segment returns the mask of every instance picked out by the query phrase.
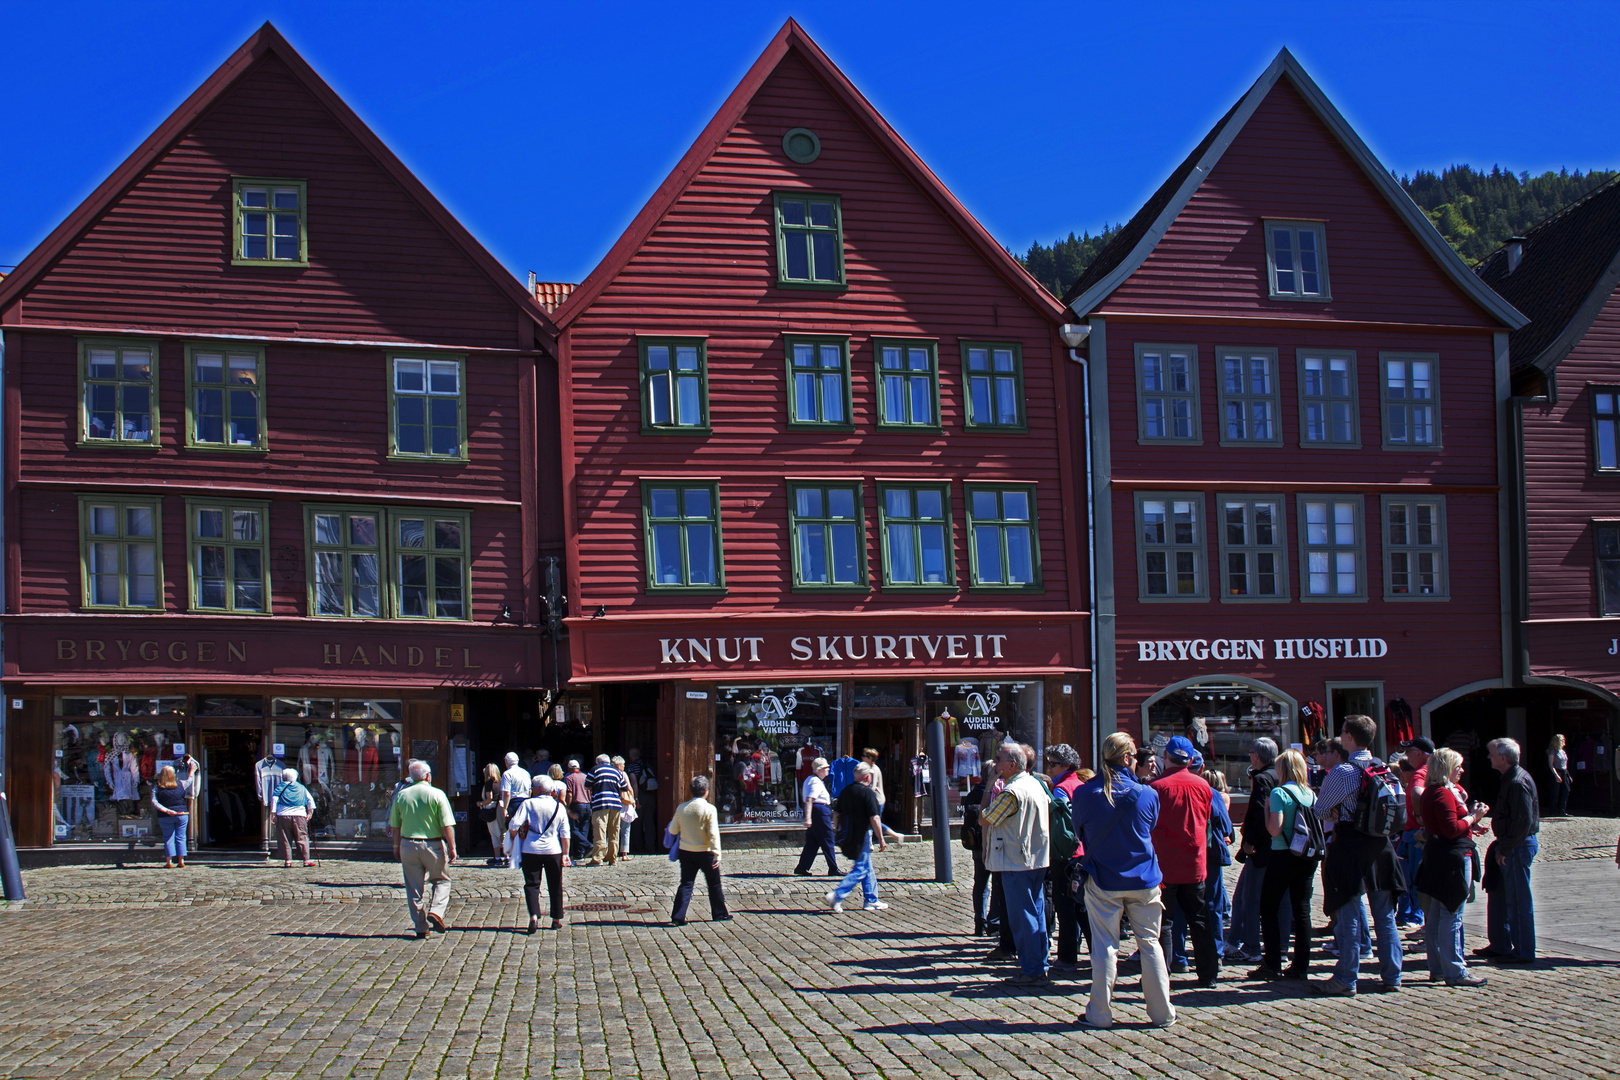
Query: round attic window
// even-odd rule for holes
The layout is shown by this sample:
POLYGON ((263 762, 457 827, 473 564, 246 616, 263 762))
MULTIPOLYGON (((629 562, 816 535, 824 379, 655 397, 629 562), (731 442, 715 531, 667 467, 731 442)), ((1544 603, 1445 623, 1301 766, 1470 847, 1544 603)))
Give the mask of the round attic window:
POLYGON ((788 131, 783 138, 783 147, 787 156, 796 163, 807 164, 816 161, 821 152, 821 143, 815 133, 805 128, 795 128, 788 131))

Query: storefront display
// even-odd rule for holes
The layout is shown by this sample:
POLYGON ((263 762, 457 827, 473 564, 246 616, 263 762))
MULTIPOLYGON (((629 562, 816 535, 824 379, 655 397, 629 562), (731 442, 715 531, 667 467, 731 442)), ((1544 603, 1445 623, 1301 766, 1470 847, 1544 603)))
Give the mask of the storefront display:
POLYGON ((1039 753, 1043 748, 1041 724, 1043 683, 1037 680, 990 683, 926 683, 927 700, 925 720, 941 720, 945 726, 947 759, 940 770, 930 768, 930 773, 941 772, 948 781, 949 803, 952 818, 960 818, 960 801, 987 764, 994 760, 997 746, 1007 740, 1031 745, 1039 753))
POLYGON ((1170 738, 1179 735, 1187 737, 1204 757, 1207 772, 1223 771, 1231 790, 1241 792, 1248 790, 1249 748, 1255 738, 1266 736, 1275 740, 1280 748, 1288 748, 1293 730, 1289 703, 1257 688, 1228 680, 1186 685, 1149 703, 1147 713, 1148 742, 1160 759, 1170 738))
MULTIPOLYGON (((384 836, 393 791, 401 776, 401 768, 405 753, 401 720, 403 707, 399 700, 276 698, 272 702, 273 730, 272 757, 284 767, 295 768, 317 802, 310 821, 310 835, 319 838, 364 839, 384 836)), ((438 743, 432 740, 431 755, 423 759, 438 773, 438 743)))
POLYGON ((799 799, 800 784, 812 774, 811 764, 816 757, 836 757, 842 700, 840 684, 757 687, 717 687, 716 744, 717 803, 723 823, 769 823, 803 817, 799 799))
POLYGON ((142 839, 158 834, 149 802, 151 787, 163 767, 173 764, 175 743, 181 743, 181 724, 187 699, 110 696, 56 698, 54 790, 54 836, 56 840, 103 841, 142 839))

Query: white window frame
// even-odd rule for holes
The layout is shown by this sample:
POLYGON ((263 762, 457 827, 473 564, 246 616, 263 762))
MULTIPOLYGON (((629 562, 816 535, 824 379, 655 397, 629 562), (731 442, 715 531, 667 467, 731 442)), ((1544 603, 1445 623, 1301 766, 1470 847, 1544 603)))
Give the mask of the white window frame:
POLYGON ((1314 603, 1365 602, 1368 595, 1366 564, 1365 498, 1360 495, 1303 493, 1296 496, 1296 513, 1300 551, 1300 601, 1314 603), (1327 555, 1326 571, 1330 592, 1318 593, 1312 591, 1313 554, 1327 555), (1337 591, 1337 577, 1343 573, 1341 558, 1346 555, 1352 555, 1356 589, 1348 593, 1337 591), (1325 539, 1313 541, 1311 531, 1313 524, 1311 510, 1313 503, 1327 506, 1325 539), (1336 537, 1339 507, 1349 507, 1352 512, 1353 539, 1347 543, 1336 537))

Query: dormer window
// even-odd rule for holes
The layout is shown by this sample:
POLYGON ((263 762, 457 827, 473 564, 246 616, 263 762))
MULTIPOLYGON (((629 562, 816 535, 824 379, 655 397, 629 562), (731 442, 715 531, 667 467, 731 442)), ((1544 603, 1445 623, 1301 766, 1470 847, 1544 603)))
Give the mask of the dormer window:
POLYGON ((1320 222, 1266 221, 1265 226, 1271 298, 1323 301, 1331 300, 1325 254, 1325 228, 1320 222))
POLYGON ((237 265, 307 265, 306 207, 307 193, 306 182, 299 180, 237 178, 233 179, 234 225, 233 262, 237 265))

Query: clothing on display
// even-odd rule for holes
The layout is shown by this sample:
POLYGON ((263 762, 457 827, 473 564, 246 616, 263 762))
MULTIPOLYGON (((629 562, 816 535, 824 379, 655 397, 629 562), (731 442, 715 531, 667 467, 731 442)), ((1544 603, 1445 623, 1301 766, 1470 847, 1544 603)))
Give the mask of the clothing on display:
POLYGON ((913 757, 910 762, 913 776, 914 795, 919 798, 929 794, 931 782, 930 766, 927 756, 924 754, 913 757))
POLYGON ((1412 709, 1406 699, 1397 697, 1386 704, 1386 745, 1392 749, 1399 747, 1415 738, 1417 733, 1413 723, 1412 709))
POLYGON ((859 763, 857 759, 847 756, 842 756, 829 762, 829 774, 827 784, 831 795, 835 800, 846 786, 854 782, 854 769, 859 763))
POLYGON ((1326 710, 1320 702, 1307 701, 1300 708, 1301 737, 1303 745, 1308 748, 1312 747, 1319 741, 1326 737, 1327 725, 1326 710))
POLYGON ((138 758, 127 750, 116 750, 105 759, 103 766, 104 774, 111 792, 110 797, 115 802, 139 800, 140 775, 138 758))
POLYGON ((964 737, 955 748, 953 776, 959 778, 976 779, 980 776, 981 764, 979 740, 972 737, 964 737))
POLYGON ((265 807, 270 805, 273 793, 282 781, 282 764, 274 756, 268 755, 256 763, 254 768, 257 793, 260 801, 265 807))

